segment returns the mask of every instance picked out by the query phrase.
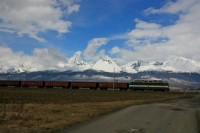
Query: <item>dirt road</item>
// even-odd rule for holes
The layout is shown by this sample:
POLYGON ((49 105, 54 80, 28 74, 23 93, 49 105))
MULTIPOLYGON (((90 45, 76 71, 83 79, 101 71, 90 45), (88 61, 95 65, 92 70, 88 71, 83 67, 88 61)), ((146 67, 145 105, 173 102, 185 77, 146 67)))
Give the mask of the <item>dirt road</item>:
POLYGON ((108 115, 97 118, 91 121, 84 124, 73 126, 68 129, 63 130, 61 133, 198 133, 198 128, 199 123, 198 122, 199 118, 200 106, 200 96, 197 96, 191 99, 184 99, 176 100, 168 102, 151 104, 133 106, 108 115))

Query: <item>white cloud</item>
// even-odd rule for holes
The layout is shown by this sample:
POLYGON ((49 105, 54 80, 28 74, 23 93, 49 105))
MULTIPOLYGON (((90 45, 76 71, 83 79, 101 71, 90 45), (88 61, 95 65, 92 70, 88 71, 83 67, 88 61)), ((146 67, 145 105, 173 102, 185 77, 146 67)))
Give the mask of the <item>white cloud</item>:
POLYGON ((75 52, 73 56, 70 58, 75 58, 80 59, 81 57, 82 52, 80 51, 76 51, 78 52, 75 52))
POLYGON ((105 50, 98 51, 99 48, 104 45, 108 43, 107 42, 110 40, 107 38, 95 38, 91 40, 88 42, 87 48, 84 50, 83 54, 86 60, 87 58, 88 60, 100 58, 100 57, 105 56, 105 50))
POLYGON ((151 7, 145 10, 144 13, 149 14, 165 13, 170 13, 174 14, 181 13, 186 13, 197 3, 198 3, 199 0, 178 0, 175 2, 169 1, 169 2, 164 5, 164 6, 159 9, 154 9, 156 8, 151 7))
MULTIPOLYGON (((62 54, 59 50, 55 49, 41 49, 38 48, 34 49, 32 58, 32 62, 28 62, 31 63, 26 65, 33 66, 38 69, 43 70, 49 70, 58 68, 58 64, 61 62, 66 62, 66 58, 64 54, 62 54)), ((25 61, 24 59, 23 61, 25 61)))
POLYGON ((68 13, 66 14, 72 14, 74 12, 78 12, 79 11, 80 5, 74 3, 74 1, 68 0, 57 0, 61 3, 57 3, 62 5, 61 6, 65 5, 64 6, 66 7, 66 11, 64 11, 68 13))
POLYGON ((116 54, 120 53, 120 48, 116 46, 112 48, 110 52, 112 54, 116 54))
POLYGON ((0 31, 5 31, 14 32, 19 36, 27 35, 30 37, 42 42, 45 42, 45 39, 39 36, 40 33, 45 32, 49 30, 51 30, 55 31, 59 33, 65 33, 69 32, 69 27, 70 27, 72 23, 70 21, 64 20, 63 21, 63 17, 79 10, 79 5, 74 3, 73 0, 19 0, 15 1, 11 0, 0 0, 0 31))
POLYGON ((134 21, 138 23, 136 24, 135 28, 143 30, 141 29, 149 29, 150 30, 154 29, 158 29, 162 26, 161 25, 154 23, 148 23, 144 21, 138 19, 134 19, 136 20, 134 21))
POLYGON ((21 57, 22 55, 23 57, 23 52, 18 52, 14 53, 10 48, 6 47, 0 47, 0 58, 1 56, 0 61, 0 65, 12 66, 10 65, 15 64, 19 62, 21 57))
POLYGON ((128 34, 128 39, 129 37, 128 41, 130 46, 143 45, 145 45, 150 44, 159 40, 159 42, 165 40, 166 40, 166 36, 164 35, 162 30, 161 25, 155 23, 151 23, 145 22, 141 20, 136 19, 135 22, 136 20, 136 25, 134 30, 130 31, 128 34))

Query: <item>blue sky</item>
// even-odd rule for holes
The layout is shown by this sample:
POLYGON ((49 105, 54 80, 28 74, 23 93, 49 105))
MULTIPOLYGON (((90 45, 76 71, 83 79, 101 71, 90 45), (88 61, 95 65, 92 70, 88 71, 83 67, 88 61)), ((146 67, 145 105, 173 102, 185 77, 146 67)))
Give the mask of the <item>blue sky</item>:
MULTIPOLYGON (((55 56, 62 57, 60 60, 74 56, 78 56, 84 60, 96 60, 108 56, 114 58, 123 64, 140 59, 147 60, 166 60, 173 56, 179 56, 195 60, 200 61, 199 46, 200 42, 199 38, 200 32, 200 20, 199 13, 200 4, 199 0, 128 0, 37 0, 33 1, 29 0, 20 0, 16 1, 12 0, 0 0, 0 52, 6 48, 11 52, 6 55, 15 55, 25 62, 22 58, 27 57, 33 58, 39 56, 36 50, 41 50, 41 53, 46 50, 47 52, 46 56, 51 55, 50 50, 54 48, 57 52, 55 56)), ((2 59, 1 64, 5 63, 5 59, 2 59)))

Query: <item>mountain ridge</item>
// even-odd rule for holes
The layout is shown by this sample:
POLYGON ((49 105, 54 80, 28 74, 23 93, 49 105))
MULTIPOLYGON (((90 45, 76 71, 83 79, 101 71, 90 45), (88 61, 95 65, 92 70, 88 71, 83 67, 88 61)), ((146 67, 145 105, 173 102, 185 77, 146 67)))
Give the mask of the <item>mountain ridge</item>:
MULTIPOLYGON (((120 72, 135 73, 149 71, 156 71, 169 72, 167 71, 181 73, 183 72, 188 73, 200 73, 200 62, 182 57, 178 57, 172 58, 166 61, 147 61, 139 60, 127 63, 128 64, 122 65, 120 67, 119 63, 115 60, 109 57, 107 57, 100 59, 95 62, 88 62, 84 61, 79 58, 75 57, 71 58, 70 58, 65 62, 61 62, 57 64, 54 64, 57 66, 54 68, 50 69, 50 71, 61 71, 59 72, 66 71, 75 71, 73 72, 80 71, 91 70, 109 72, 122 73, 120 72)), ((21 63, 9 66, 5 66, 1 65, 0 68, 0 73, 14 73, 29 72, 44 71, 37 68, 34 68, 30 66, 27 66, 20 62, 21 63)))

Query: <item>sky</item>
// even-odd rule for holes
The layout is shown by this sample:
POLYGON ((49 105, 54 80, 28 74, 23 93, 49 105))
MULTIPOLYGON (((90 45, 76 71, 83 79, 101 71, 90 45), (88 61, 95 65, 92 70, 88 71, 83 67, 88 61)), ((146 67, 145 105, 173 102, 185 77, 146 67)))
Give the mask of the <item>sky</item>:
POLYGON ((68 59, 75 57, 79 58, 85 61, 94 61, 106 57, 110 57, 118 61, 122 65, 137 60, 160 61, 164 61, 174 57, 182 57, 193 60, 200 61, 200 7, 200 0, 0 0, 0 65, 12 65, 20 63, 30 66, 38 66, 41 70, 46 68, 50 69, 58 66, 55 65, 64 63, 68 59))

